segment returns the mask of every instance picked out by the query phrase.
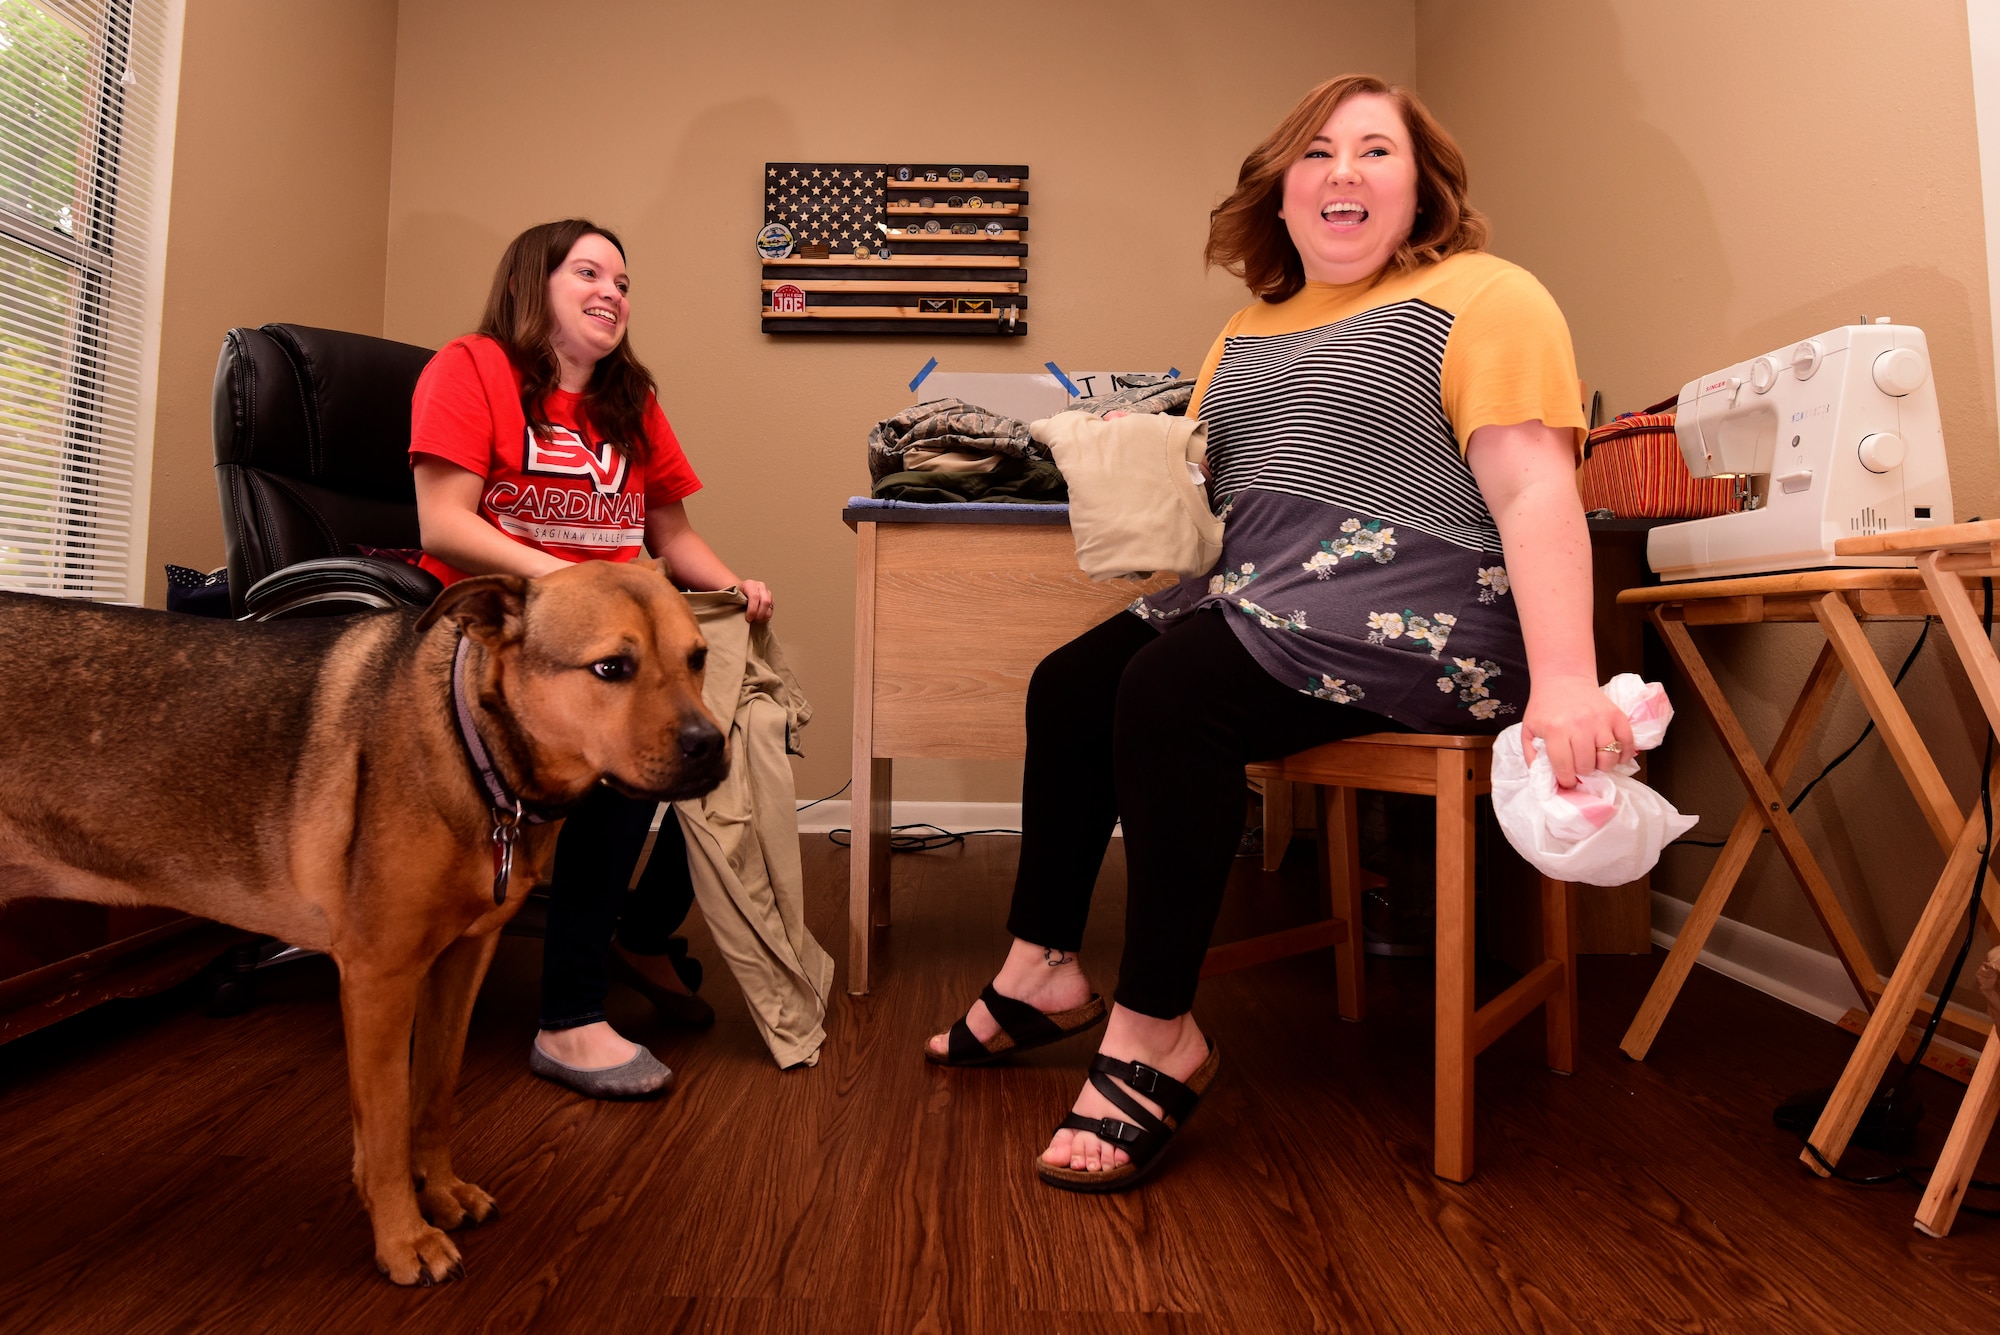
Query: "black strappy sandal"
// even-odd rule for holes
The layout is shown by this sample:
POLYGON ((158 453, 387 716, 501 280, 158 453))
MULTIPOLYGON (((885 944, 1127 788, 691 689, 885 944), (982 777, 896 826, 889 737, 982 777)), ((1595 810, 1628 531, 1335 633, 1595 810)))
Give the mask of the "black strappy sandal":
POLYGON ((1071 1112, 1056 1128, 1084 1131, 1127 1151, 1129 1163, 1093 1172, 1055 1166, 1036 1160, 1042 1182, 1063 1190, 1093 1194, 1115 1193, 1133 1187, 1154 1167, 1219 1071, 1219 1050, 1211 1042, 1207 1056, 1184 1084, 1143 1063, 1098 1056, 1091 1062, 1090 1084, 1132 1121, 1112 1117, 1090 1118, 1071 1112), (1155 1115, 1118 1085, 1117 1080, 1160 1105, 1164 1118, 1155 1115))
POLYGON ((964 1017, 956 1021, 949 1032, 947 1054, 939 1057, 926 1046, 925 1058, 933 1064, 956 1067, 985 1065, 1010 1053, 1021 1052, 1055 1043, 1091 1028, 1103 1019, 1107 1012, 1102 997, 1094 993, 1084 1005, 1061 1012, 1046 1014, 1027 1003, 1001 995, 989 983, 979 996, 1002 1031, 983 1043, 972 1034, 964 1017))

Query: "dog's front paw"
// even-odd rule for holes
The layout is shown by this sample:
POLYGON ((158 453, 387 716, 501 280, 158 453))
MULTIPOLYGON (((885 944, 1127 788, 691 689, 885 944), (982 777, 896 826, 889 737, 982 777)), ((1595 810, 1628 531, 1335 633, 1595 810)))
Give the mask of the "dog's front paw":
POLYGON ((418 1195, 418 1204, 425 1218, 439 1229, 450 1230, 466 1225, 480 1225, 498 1214, 497 1203, 492 1196, 476 1185, 452 1177, 440 1182, 427 1182, 418 1195))
POLYGON ((463 1274, 462 1258, 455 1244, 437 1227, 421 1226, 407 1236, 398 1238, 376 1237, 376 1265, 380 1271, 398 1285, 430 1285, 460 1278, 463 1274))

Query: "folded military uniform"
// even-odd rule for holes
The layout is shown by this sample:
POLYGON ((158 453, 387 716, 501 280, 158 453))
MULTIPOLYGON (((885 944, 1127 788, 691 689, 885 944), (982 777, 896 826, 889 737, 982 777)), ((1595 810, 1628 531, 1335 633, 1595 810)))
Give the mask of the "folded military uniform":
POLYGON ((1223 521, 1211 513, 1199 466, 1206 454, 1206 426, 1196 420, 1168 415, 1134 415, 1106 421, 1086 411, 1074 410, 1032 423, 1032 437, 1047 446, 1068 484, 1071 527, 1079 566, 1096 581, 1170 570, 1189 577, 1204 574, 1217 563, 1222 549, 1223 521))

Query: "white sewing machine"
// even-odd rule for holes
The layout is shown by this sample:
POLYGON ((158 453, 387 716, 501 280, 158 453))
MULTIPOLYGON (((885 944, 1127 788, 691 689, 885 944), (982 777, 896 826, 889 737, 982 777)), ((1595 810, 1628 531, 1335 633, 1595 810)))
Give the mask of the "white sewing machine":
POLYGON ((1685 384, 1677 405, 1676 436, 1689 470, 1696 478, 1735 477, 1746 508, 1740 512, 1657 527, 1648 534, 1648 563, 1667 581, 1820 567, 1910 565, 1908 557, 1836 558, 1837 539, 1953 523, 1953 512, 1940 420, 1925 336, 1918 327, 1894 325, 1884 319, 1838 328, 1685 384))

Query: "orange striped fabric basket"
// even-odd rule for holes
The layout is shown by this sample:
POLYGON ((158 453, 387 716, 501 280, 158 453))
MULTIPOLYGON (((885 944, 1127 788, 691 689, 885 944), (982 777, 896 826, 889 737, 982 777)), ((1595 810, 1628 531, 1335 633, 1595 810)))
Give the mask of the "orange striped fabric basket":
POLYGON ((1590 432, 1578 482, 1585 510, 1609 510, 1618 518, 1699 518, 1734 512, 1740 508, 1733 479, 1695 479, 1689 472, 1676 441, 1674 412, 1646 412, 1623 416, 1590 432))

